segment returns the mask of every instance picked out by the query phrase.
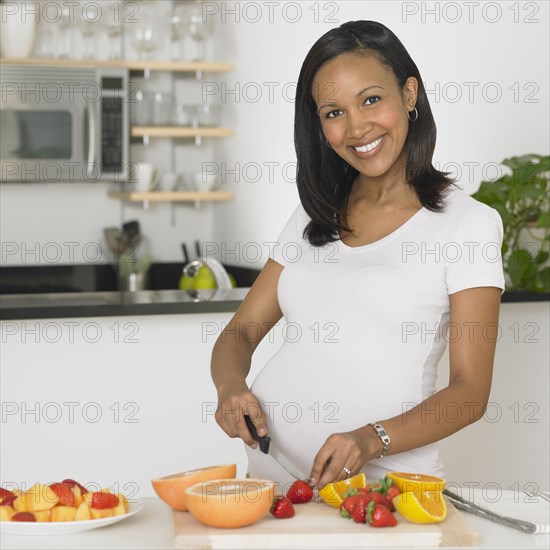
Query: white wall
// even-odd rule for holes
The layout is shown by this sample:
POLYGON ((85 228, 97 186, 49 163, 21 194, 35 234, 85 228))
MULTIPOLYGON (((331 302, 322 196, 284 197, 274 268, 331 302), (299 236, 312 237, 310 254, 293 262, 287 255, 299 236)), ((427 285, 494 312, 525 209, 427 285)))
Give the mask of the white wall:
MULTIPOLYGON (((103 485, 117 483, 139 488, 140 496, 152 496, 150 478, 209 465, 237 462, 239 476, 245 476, 247 462, 242 442, 226 437, 212 418, 217 396, 209 374, 211 349, 230 313, 135 317, 10 321, 0 323, 2 339, 0 393, 2 404, 0 466, 1 483, 42 482, 70 477, 103 485)), ((550 333, 548 304, 503 304, 501 314, 502 337, 498 343, 491 403, 484 419, 440 443, 448 481, 498 484, 504 489, 534 481, 546 490, 549 485, 549 407, 548 402, 550 333)), ((263 340, 253 357, 250 382, 283 342, 284 326, 283 322, 263 340)), ((439 388, 448 381, 448 355, 441 360, 439 388)), ((338 400, 344 398, 345 386, 338 388, 338 400)))

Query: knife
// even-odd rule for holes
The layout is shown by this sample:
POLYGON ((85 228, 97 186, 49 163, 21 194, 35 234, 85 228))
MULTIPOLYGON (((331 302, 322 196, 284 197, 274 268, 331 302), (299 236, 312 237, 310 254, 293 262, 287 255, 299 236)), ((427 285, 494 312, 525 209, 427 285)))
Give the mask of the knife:
POLYGON ((271 440, 269 436, 260 437, 257 432, 256 428, 249 415, 244 415, 244 418, 251 435, 253 439, 259 443, 260 450, 265 454, 268 454, 277 462, 293 477, 298 480, 306 480, 306 476, 290 461, 286 457, 271 440))

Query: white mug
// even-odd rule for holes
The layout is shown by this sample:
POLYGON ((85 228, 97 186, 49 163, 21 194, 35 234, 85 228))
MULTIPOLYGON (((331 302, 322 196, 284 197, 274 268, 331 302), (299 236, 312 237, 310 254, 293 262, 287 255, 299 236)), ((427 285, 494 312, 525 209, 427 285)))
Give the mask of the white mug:
POLYGON ((132 179, 135 191, 142 192, 146 192, 154 189, 158 183, 158 176, 157 171, 154 165, 150 163, 136 163, 132 179))

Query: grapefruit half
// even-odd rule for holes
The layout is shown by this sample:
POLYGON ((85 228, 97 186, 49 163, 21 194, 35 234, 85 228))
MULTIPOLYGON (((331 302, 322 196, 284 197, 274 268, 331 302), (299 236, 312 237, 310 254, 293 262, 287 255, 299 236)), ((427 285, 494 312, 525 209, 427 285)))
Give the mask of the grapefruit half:
POLYGON ((270 509, 274 496, 274 481, 269 480, 248 478, 243 480, 231 479, 220 479, 201 482, 187 489, 186 493, 187 505, 194 518, 205 525, 218 528, 237 528, 253 524, 266 515, 270 509))
POLYGON ((158 497, 175 510, 182 511, 188 511, 186 503, 186 489, 200 482, 215 479, 223 478, 227 479, 236 477, 236 464, 227 464, 201 468, 153 479, 151 483, 158 497))

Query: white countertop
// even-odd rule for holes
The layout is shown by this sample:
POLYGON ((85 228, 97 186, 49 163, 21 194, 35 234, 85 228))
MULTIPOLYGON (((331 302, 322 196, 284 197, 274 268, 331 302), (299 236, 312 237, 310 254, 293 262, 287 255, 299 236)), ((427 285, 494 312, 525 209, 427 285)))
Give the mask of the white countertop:
MULTIPOLYGON (((71 535, 53 536, 34 536, 4 535, 0 533, 0 546, 1 550, 42 549, 90 549, 97 550, 142 549, 161 550, 174 548, 174 537, 171 510, 157 498, 143 499, 144 509, 133 517, 114 525, 71 535)), ((480 533, 482 542, 479 548, 510 549, 550 548, 550 535, 526 535, 517 530, 505 527, 467 513, 467 518, 474 528, 480 533)))

